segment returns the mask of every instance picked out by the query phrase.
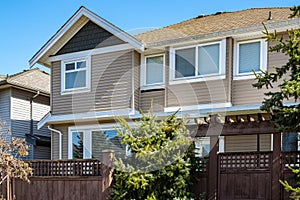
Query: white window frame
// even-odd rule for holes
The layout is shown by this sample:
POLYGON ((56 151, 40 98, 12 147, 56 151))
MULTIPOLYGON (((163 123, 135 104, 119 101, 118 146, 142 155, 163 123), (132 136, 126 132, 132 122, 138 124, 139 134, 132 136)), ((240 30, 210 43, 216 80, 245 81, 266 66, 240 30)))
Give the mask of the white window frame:
MULTIPOLYGON (((260 42, 260 70, 267 70, 267 65, 268 47, 268 43, 264 40, 266 39, 252 39, 254 40, 235 41, 234 59, 234 80, 252 79, 256 77, 255 76, 253 72, 241 73, 239 73, 239 45, 242 44, 247 44, 256 42, 260 42)), ((257 72, 255 73, 259 73, 261 72, 257 72)))
MULTIPOLYGON (((120 128, 119 124, 113 123, 108 123, 108 124, 88 125, 76 126, 72 126, 68 128, 68 159, 73 159, 73 145, 72 136, 73 132, 83 132, 83 142, 84 150, 83 155, 83 159, 88 159, 92 158, 92 132, 95 131, 102 131, 113 130, 116 128, 114 127, 120 128)), ((130 126, 136 126, 135 123, 129 123, 130 126)), ((127 150, 126 153, 127 154, 128 154, 127 150)))
POLYGON ((164 88, 165 82, 165 54, 161 53, 163 54, 156 54, 144 56, 141 57, 142 61, 141 73, 141 88, 144 89, 153 89, 164 88), (157 56, 162 56, 163 58, 163 75, 162 73, 163 78, 163 82, 159 83, 149 84, 146 83, 147 72, 146 67, 147 69, 147 58, 155 57, 159 57, 157 56))
POLYGON ((73 59, 63 60, 61 62, 61 93, 62 95, 65 94, 86 92, 90 91, 91 79, 91 67, 90 56, 88 56, 86 57, 73 59), (75 63, 75 68, 77 62, 84 62, 82 61, 86 62, 86 67, 87 68, 71 70, 74 72, 75 71, 86 71, 86 85, 85 87, 75 88, 66 89, 66 73, 68 73, 66 69, 66 65, 71 63, 75 63))
POLYGON ((170 84, 182 83, 189 82, 195 82, 213 80, 223 79, 225 78, 226 66, 226 39, 221 39, 223 40, 206 43, 199 44, 197 45, 193 45, 175 48, 170 48, 170 84), (219 71, 218 73, 203 75, 198 75, 198 65, 199 61, 198 56, 198 48, 201 47, 213 45, 215 44, 219 44, 219 71), (179 78, 175 78, 175 60, 176 54, 175 54, 177 50, 189 49, 190 48, 195 48, 195 76, 185 77, 179 78))

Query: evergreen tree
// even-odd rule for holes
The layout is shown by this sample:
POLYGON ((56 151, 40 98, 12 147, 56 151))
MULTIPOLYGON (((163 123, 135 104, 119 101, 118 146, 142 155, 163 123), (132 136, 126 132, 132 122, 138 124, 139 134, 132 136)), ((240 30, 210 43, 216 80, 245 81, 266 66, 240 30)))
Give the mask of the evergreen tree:
POLYGON ((192 195, 189 190, 191 182, 191 164, 188 156, 187 151, 191 143, 189 136, 189 132, 185 126, 185 120, 181 119, 177 119, 175 114, 171 115, 165 119, 159 121, 151 112, 147 115, 143 115, 140 121, 136 122, 136 127, 131 126, 123 119, 118 118, 122 129, 118 131, 118 135, 122 138, 121 143, 127 145, 131 152, 131 156, 124 158, 116 158, 115 165, 117 172, 114 177, 115 182, 111 196, 111 199, 116 200, 128 199, 141 200, 147 199, 151 200, 162 199, 191 199, 192 195))
MULTIPOLYGON (((255 73, 257 81, 253 86, 259 89, 264 87, 269 88, 273 88, 273 85, 279 82, 278 91, 265 93, 266 97, 263 102, 262 108, 261 109, 269 112, 273 114, 276 125, 278 127, 279 131, 287 133, 292 132, 300 132, 300 103, 290 104, 284 104, 285 101, 292 99, 296 102, 299 100, 300 94, 300 29, 287 30, 288 37, 286 40, 283 35, 279 36, 276 31, 273 33, 269 33, 267 29, 265 29, 266 39, 270 42, 274 42, 277 44, 269 48, 269 52, 280 52, 288 56, 288 62, 282 66, 274 66, 275 72, 263 71, 259 74, 255 73)), ((298 6, 291 9, 292 11, 291 17, 299 16, 299 6, 298 6)))
MULTIPOLYGON (((265 93, 266 97, 263 102, 262 108, 260 108, 273 114, 276 126, 282 132, 286 134, 293 132, 300 132, 300 106, 299 102, 300 92, 300 29, 287 30, 287 39, 285 39, 283 35, 279 36, 276 31, 273 33, 269 33, 265 27, 266 40, 270 42, 274 42, 277 44, 269 48, 269 52, 281 52, 288 56, 288 62, 282 66, 275 66, 275 71, 273 72, 264 71, 260 74, 256 74, 257 83, 252 86, 259 88, 260 89, 264 87, 268 88, 272 88, 274 84, 279 82, 278 91, 265 93), (291 99, 294 99, 295 104, 285 104, 284 102, 291 99)), ((287 191, 292 191, 292 199, 300 199, 300 189, 299 185, 300 175, 300 169, 291 169, 295 175, 297 184, 294 188, 286 181, 280 181, 287 191)), ((290 17, 299 17, 300 11, 300 6, 296 6, 291 9, 292 12, 290 17)))

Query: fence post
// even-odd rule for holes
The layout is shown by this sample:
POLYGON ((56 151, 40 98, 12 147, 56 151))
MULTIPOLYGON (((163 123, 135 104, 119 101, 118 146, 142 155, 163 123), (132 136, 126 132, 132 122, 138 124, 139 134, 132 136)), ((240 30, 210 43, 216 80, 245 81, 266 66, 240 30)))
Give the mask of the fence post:
POLYGON ((218 165, 217 167, 218 161, 218 154, 217 156, 218 148, 218 136, 210 136, 210 140, 211 148, 209 155, 209 162, 208 167, 209 165, 208 172, 208 181, 209 185, 208 186, 208 199, 217 199, 218 191, 217 192, 218 186, 218 165))
POLYGON ((114 167, 113 168, 114 155, 114 151, 112 150, 103 150, 102 153, 103 156, 102 157, 101 167, 102 183, 102 193, 105 198, 103 199, 105 199, 109 196, 109 192, 108 189, 111 185, 112 184, 114 167))
POLYGON ((274 133, 273 136, 273 147, 272 172, 272 182, 271 186, 272 200, 278 200, 280 199, 281 189, 280 185, 279 180, 281 176, 281 165, 280 161, 281 147, 281 133, 274 133))

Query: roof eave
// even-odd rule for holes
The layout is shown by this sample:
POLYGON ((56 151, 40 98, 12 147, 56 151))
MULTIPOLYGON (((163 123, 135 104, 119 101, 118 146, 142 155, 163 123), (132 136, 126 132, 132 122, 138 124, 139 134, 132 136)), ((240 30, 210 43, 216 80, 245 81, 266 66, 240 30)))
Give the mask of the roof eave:
POLYGON ((45 96, 50 97, 50 92, 38 89, 38 88, 27 87, 23 85, 14 83, 15 82, 6 81, 8 80, 2 80, 4 81, 0 81, 0 89, 11 87, 17 88, 23 90, 31 92, 35 92, 39 91, 41 96, 42 95, 45 96))

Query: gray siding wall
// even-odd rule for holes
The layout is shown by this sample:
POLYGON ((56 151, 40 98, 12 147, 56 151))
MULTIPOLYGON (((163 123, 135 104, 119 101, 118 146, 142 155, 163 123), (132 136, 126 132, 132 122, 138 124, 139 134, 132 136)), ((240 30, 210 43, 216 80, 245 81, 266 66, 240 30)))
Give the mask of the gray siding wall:
MULTIPOLYGON (((14 137, 26 138, 26 134, 30 134, 30 98, 36 94, 22 90, 13 88, 11 90, 11 132, 14 137)), ((34 99, 32 104, 33 108, 33 131, 35 135, 50 137, 50 132, 45 125, 41 130, 37 130, 37 124, 42 118, 42 117, 48 113, 50 109, 49 104, 49 97, 44 96, 40 95, 34 99)), ((33 159, 35 154, 35 148, 31 145, 30 153, 27 159, 33 159)), ((40 152, 40 155, 46 157, 50 155, 41 155, 44 153, 40 152)))
POLYGON ((51 148, 46 146, 35 146, 34 149, 34 160, 50 160, 51 158, 51 148))
MULTIPOLYGON (((30 98, 36 94, 34 93, 12 88, 12 92, 11 107, 12 130, 13 135, 19 137, 25 137, 25 134, 30 132, 30 98)), ((44 96, 40 95, 33 100, 33 112, 34 130, 34 134, 50 137, 50 133, 46 126, 37 131, 37 123, 48 113, 50 109, 49 104, 49 97, 44 96)))
POLYGON ((74 94, 67 94, 61 95, 61 62, 53 62, 51 70, 52 75, 51 79, 52 91, 52 114, 56 115, 78 113, 97 111, 102 111, 131 108, 132 88, 133 88, 132 84, 133 62, 133 57, 134 51, 130 50, 124 50, 126 51, 121 51, 96 55, 93 55, 91 59, 91 91, 89 92, 74 94))
POLYGON ((10 108, 11 89, 3 89, 5 90, 0 90, 0 121, 2 124, 3 125, 2 130, 0 128, 0 132, 2 131, 6 131, 11 129, 11 125, 10 114, 11 113, 10 108))
POLYGON ((104 47, 109 46, 126 43, 120 39, 104 29, 100 27, 91 21, 89 21, 58 51, 56 55, 58 55, 75 52, 93 49, 96 48, 104 47))

